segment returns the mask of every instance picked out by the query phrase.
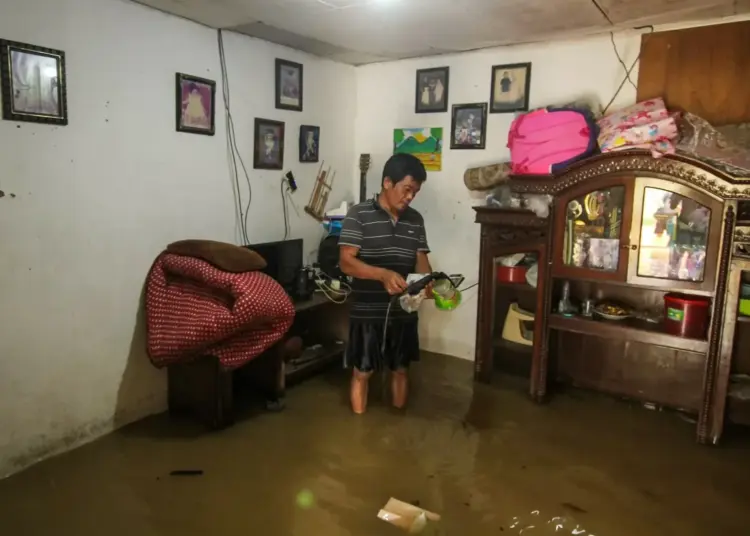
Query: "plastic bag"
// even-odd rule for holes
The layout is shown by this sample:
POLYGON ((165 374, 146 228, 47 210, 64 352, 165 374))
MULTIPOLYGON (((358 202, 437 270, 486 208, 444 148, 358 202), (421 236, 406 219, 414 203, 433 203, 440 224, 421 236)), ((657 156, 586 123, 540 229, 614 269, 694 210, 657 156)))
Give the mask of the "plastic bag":
POLYGON ((502 266, 509 267, 513 267, 517 265, 523 261, 526 256, 526 253, 517 253, 515 254, 508 255, 499 258, 499 262, 502 266))
POLYGON ((411 295, 405 294, 399 298, 399 302, 402 309, 409 313, 416 312, 419 308, 421 304, 424 299, 424 293, 420 293, 415 295, 411 295))
MULTIPOLYGON (((424 291, 414 296, 406 294, 399 298, 399 303, 403 310, 410 313, 416 312, 419 308, 425 296, 424 291)), ((407 275, 406 281, 407 285, 411 284, 427 276, 428 274, 411 273, 407 275)))
POLYGON ((728 126, 717 129, 704 119, 691 113, 684 113, 679 121, 681 137, 677 145, 678 150, 693 157, 704 161, 730 174, 737 176, 746 176, 750 171, 750 153, 748 149, 748 141, 742 133, 748 129, 742 125, 728 126))
POLYGON ((531 287, 536 288, 538 281, 538 263, 534 263, 527 271, 525 277, 527 282, 531 287))
POLYGON ((547 218, 549 215, 549 207, 553 198, 549 195, 530 194, 526 196, 526 208, 534 212, 537 217, 542 218, 547 218))

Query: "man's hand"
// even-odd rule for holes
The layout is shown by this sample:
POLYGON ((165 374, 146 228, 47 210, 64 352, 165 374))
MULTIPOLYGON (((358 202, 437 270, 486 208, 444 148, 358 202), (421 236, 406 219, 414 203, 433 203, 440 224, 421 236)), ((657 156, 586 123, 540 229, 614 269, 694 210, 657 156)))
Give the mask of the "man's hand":
POLYGON ((394 271, 388 270, 384 270, 380 278, 379 278, 386 290, 391 295, 396 295, 401 293, 406 290, 407 284, 403 277, 394 271))

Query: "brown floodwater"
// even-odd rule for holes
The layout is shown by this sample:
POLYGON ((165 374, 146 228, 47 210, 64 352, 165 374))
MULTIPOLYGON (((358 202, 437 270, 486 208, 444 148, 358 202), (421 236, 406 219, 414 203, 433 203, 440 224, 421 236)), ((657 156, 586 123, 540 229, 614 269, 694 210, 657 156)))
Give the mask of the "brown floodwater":
POLYGON ((667 536, 750 535, 750 442, 739 438, 718 449, 694 445, 694 425, 674 413, 651 411, 620 401, 576 391, 558 395, 546 406, 528 401, 520 383, 499 378, 491 387, 471 382, 472 363, 427 354, 411 371, 415 389, 407 412, 391 412, 376 378, 367 415, 353 416, 346 403, 346 372, 336 369, 289 389, 286 411, 276 414, 247 412, 233 428, 210 434, 191 422, 171 421, 165 414, 141 421, 84 447, 40 464, 0 482, 0 533, 10 535, 256 535, 384 535, 405 533, 375 517, 391 495, 441 514, 443 520, 433 533, 464 536, 501 535, 667 536), (203 470, 201 476, 170 476, 171 470, 203 470))

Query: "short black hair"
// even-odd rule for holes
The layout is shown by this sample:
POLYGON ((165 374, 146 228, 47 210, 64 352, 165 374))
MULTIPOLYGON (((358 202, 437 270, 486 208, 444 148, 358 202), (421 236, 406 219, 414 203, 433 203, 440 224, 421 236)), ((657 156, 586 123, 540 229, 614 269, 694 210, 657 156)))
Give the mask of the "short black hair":
POLYGON ((418 158, 413 155, 405 153, 398 153, 390 157, 384 165, 381 185, 387 177, 395 184, 403 180, 410 175, 416 182, 420 184, 426 181, 426 171, 424 166, 418 158))

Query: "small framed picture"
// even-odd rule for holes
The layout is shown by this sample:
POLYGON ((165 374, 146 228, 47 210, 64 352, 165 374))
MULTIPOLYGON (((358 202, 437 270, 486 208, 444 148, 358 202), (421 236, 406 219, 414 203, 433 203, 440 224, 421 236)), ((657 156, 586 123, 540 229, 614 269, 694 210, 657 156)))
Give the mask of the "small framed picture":
POLYGON ((60 125, 68 125, 65 66, 65 52, 12 41, 0 40, 0 74, 3 114, 3 120, 22 121, 60 125))
POLYGON ((284 152, 284 136, 285 126, 284 122, 277 121, 266 119, 256 118, 254 130, 254 169, 262 169, 279 170, 283 168, 284 152))
POLYGON ((529 95, 531 76, 531 63, 516 63, 518 64, 497 65, 492 67, 491 95, 490 100, 490 113, 508 113, 529 111, 529 95))
POLYGON ((277 58, 275 63, 276 71, 275 77, 276 81, 275 93, 276 95, 276 108, 295 111, 303 111, 303 65, 301 64, 277 58))
POLYGON ((215 81, 201 78, 181 73, 176 73, 176 131, 183 132, 208 135, 215 135, 215 101, 216 85, 215 81))
POLYGON ((307 125, 300 125, 299 142, 299 161, 306 163, 317 163, 319 160, 319 145, 320 127, 307 125))
POLYGON ((452 110, 451 135, 450 149, 484 149, 485 145, 487 110, 487 103, 475 103, 471 104, 461 104, 453 105, 452 110))
POLYGON ((415 113, 425 113, 446 112, 448 105, 449 75, 449 67, 441 67, 417 70, 416 79, 415 113))

